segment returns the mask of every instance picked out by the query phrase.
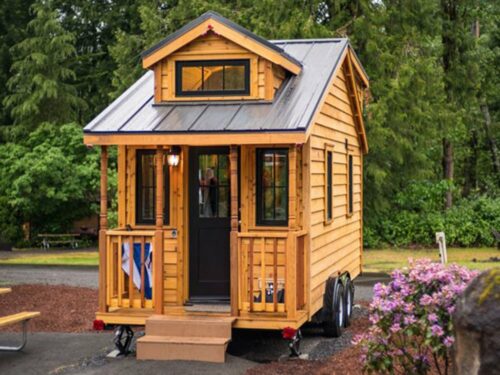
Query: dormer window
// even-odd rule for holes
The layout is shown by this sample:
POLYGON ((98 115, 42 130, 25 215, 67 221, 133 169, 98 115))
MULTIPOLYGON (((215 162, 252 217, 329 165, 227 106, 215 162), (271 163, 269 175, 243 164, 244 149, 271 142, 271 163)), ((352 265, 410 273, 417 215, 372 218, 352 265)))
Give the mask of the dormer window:
POLYGON ((194 61, 176 61, 176 96, 238 96, 250 94, 250 64, 248 59, 244 60, 216 60, 194 61))

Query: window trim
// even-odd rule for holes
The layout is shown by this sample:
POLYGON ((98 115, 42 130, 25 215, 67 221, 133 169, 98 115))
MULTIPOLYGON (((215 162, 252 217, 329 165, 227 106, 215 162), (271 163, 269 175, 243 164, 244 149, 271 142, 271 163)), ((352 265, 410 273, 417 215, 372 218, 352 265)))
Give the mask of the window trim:
POLYGON ((275 152, 284 153, 286 156, 286 161, 287 177, 289 177, 289 148, 270 148, 256 148, 256 213, 256 226, 280 226, 286 227, 288 226, 289 212, 289 179, 287 178, 285 189, 286 201, 286 219, 282 220, 274 220, 264 219, 263 214, 263 202, 264 204, 263 193, 262 178, 263 160, 262 156, 267 152, 275 152))
MULTIPOLYGON (((151 220, 142 218, 140 212, 141 212, 142 204, 141 196, 140 192, 142 188, 142 164, 140 161, 143 155, 156 155, 156 150, 150 149, 136 149, 136 166, 135 170, 136 174, 135 195, 135 225, 155 225, 155 217, 151 220)), ((163 225, 169 225, 170 221, 170 170, 167 164, 164 163, 164 201, 165 205, 163 215, 163 225)), ((156 214, 156 167, 153 171, 154 175, 154 184, 153 188, 154 192, 153 197, 153 206, 156 214)))
POLYGON ((324 194, 325 192, 324 201, 324 225, 329 224, 333 222, 333 179, 334 145, 325 143, 324 157, 325 183, 324 194), (330 155, 331 159, 329 161, 328 159, 330 155))
POLYGON ((221 96, 250 96, 250 59, 219 59, 217 60, 181 60, 175 61, 175 95, 178 97, 198 97, 221 96), (230 66, 243 65, 245 70, 245 88, 242 90, 221 90, 199 91, 182 91, 182 68, 188 66, 221 66, 230 66))

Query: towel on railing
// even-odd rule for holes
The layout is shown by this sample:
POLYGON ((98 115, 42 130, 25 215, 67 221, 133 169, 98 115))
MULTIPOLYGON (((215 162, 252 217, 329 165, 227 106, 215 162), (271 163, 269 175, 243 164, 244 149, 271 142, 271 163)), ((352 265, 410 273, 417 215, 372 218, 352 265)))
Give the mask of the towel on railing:
MULTIPOLYGON (((145 243, 144 249, 145 253, 144 255, 145 269, 145 277, 144 294, 146 299, 152 299, 152 247, 150 243, 145 243)), ((141 259, 141 243, 134 243, 133 264, 133 283, 140 292, 141 288, 141 275, 140 271, 141 259)), ((122 246, 122 269, 130 278, 130 264, 131 260, 129 243, 124 243, 122 246)))

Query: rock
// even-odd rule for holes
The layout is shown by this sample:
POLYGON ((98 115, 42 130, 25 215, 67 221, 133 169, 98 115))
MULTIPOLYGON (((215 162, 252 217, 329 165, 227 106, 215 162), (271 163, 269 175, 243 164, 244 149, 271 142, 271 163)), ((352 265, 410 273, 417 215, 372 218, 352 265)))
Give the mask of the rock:
POLYGON ((453 320, 455 332, 455 343, 453 365, 454 369, 453 373, 457 375, 500 375, 500 267, 484 272, 474 279, 458 299, 456 310, 453 316, 453 320))

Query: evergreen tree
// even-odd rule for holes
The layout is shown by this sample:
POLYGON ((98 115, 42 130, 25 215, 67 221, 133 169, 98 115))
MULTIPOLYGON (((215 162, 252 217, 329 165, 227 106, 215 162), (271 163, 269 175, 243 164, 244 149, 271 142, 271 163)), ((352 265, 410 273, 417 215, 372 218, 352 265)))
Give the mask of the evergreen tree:
POLYGON ((78 111, 84 107, 84 102, 77 96, 77 92, 72 82, 75 78, 74 70, 68 68, 75 56, 74 36, 61 26, 59 14, 48 0, 39 0, 31 6, 35 16, 27 25, 27 38, 12 47, 11 52, 14 61, 12 65, 12 74, 8 82, 9 95, 4 99, 4 105, 11 110, 11 114, 15 124, 22 125, 26 130, 34 129, 44 122, 63 123, 78 119, 78 111))

